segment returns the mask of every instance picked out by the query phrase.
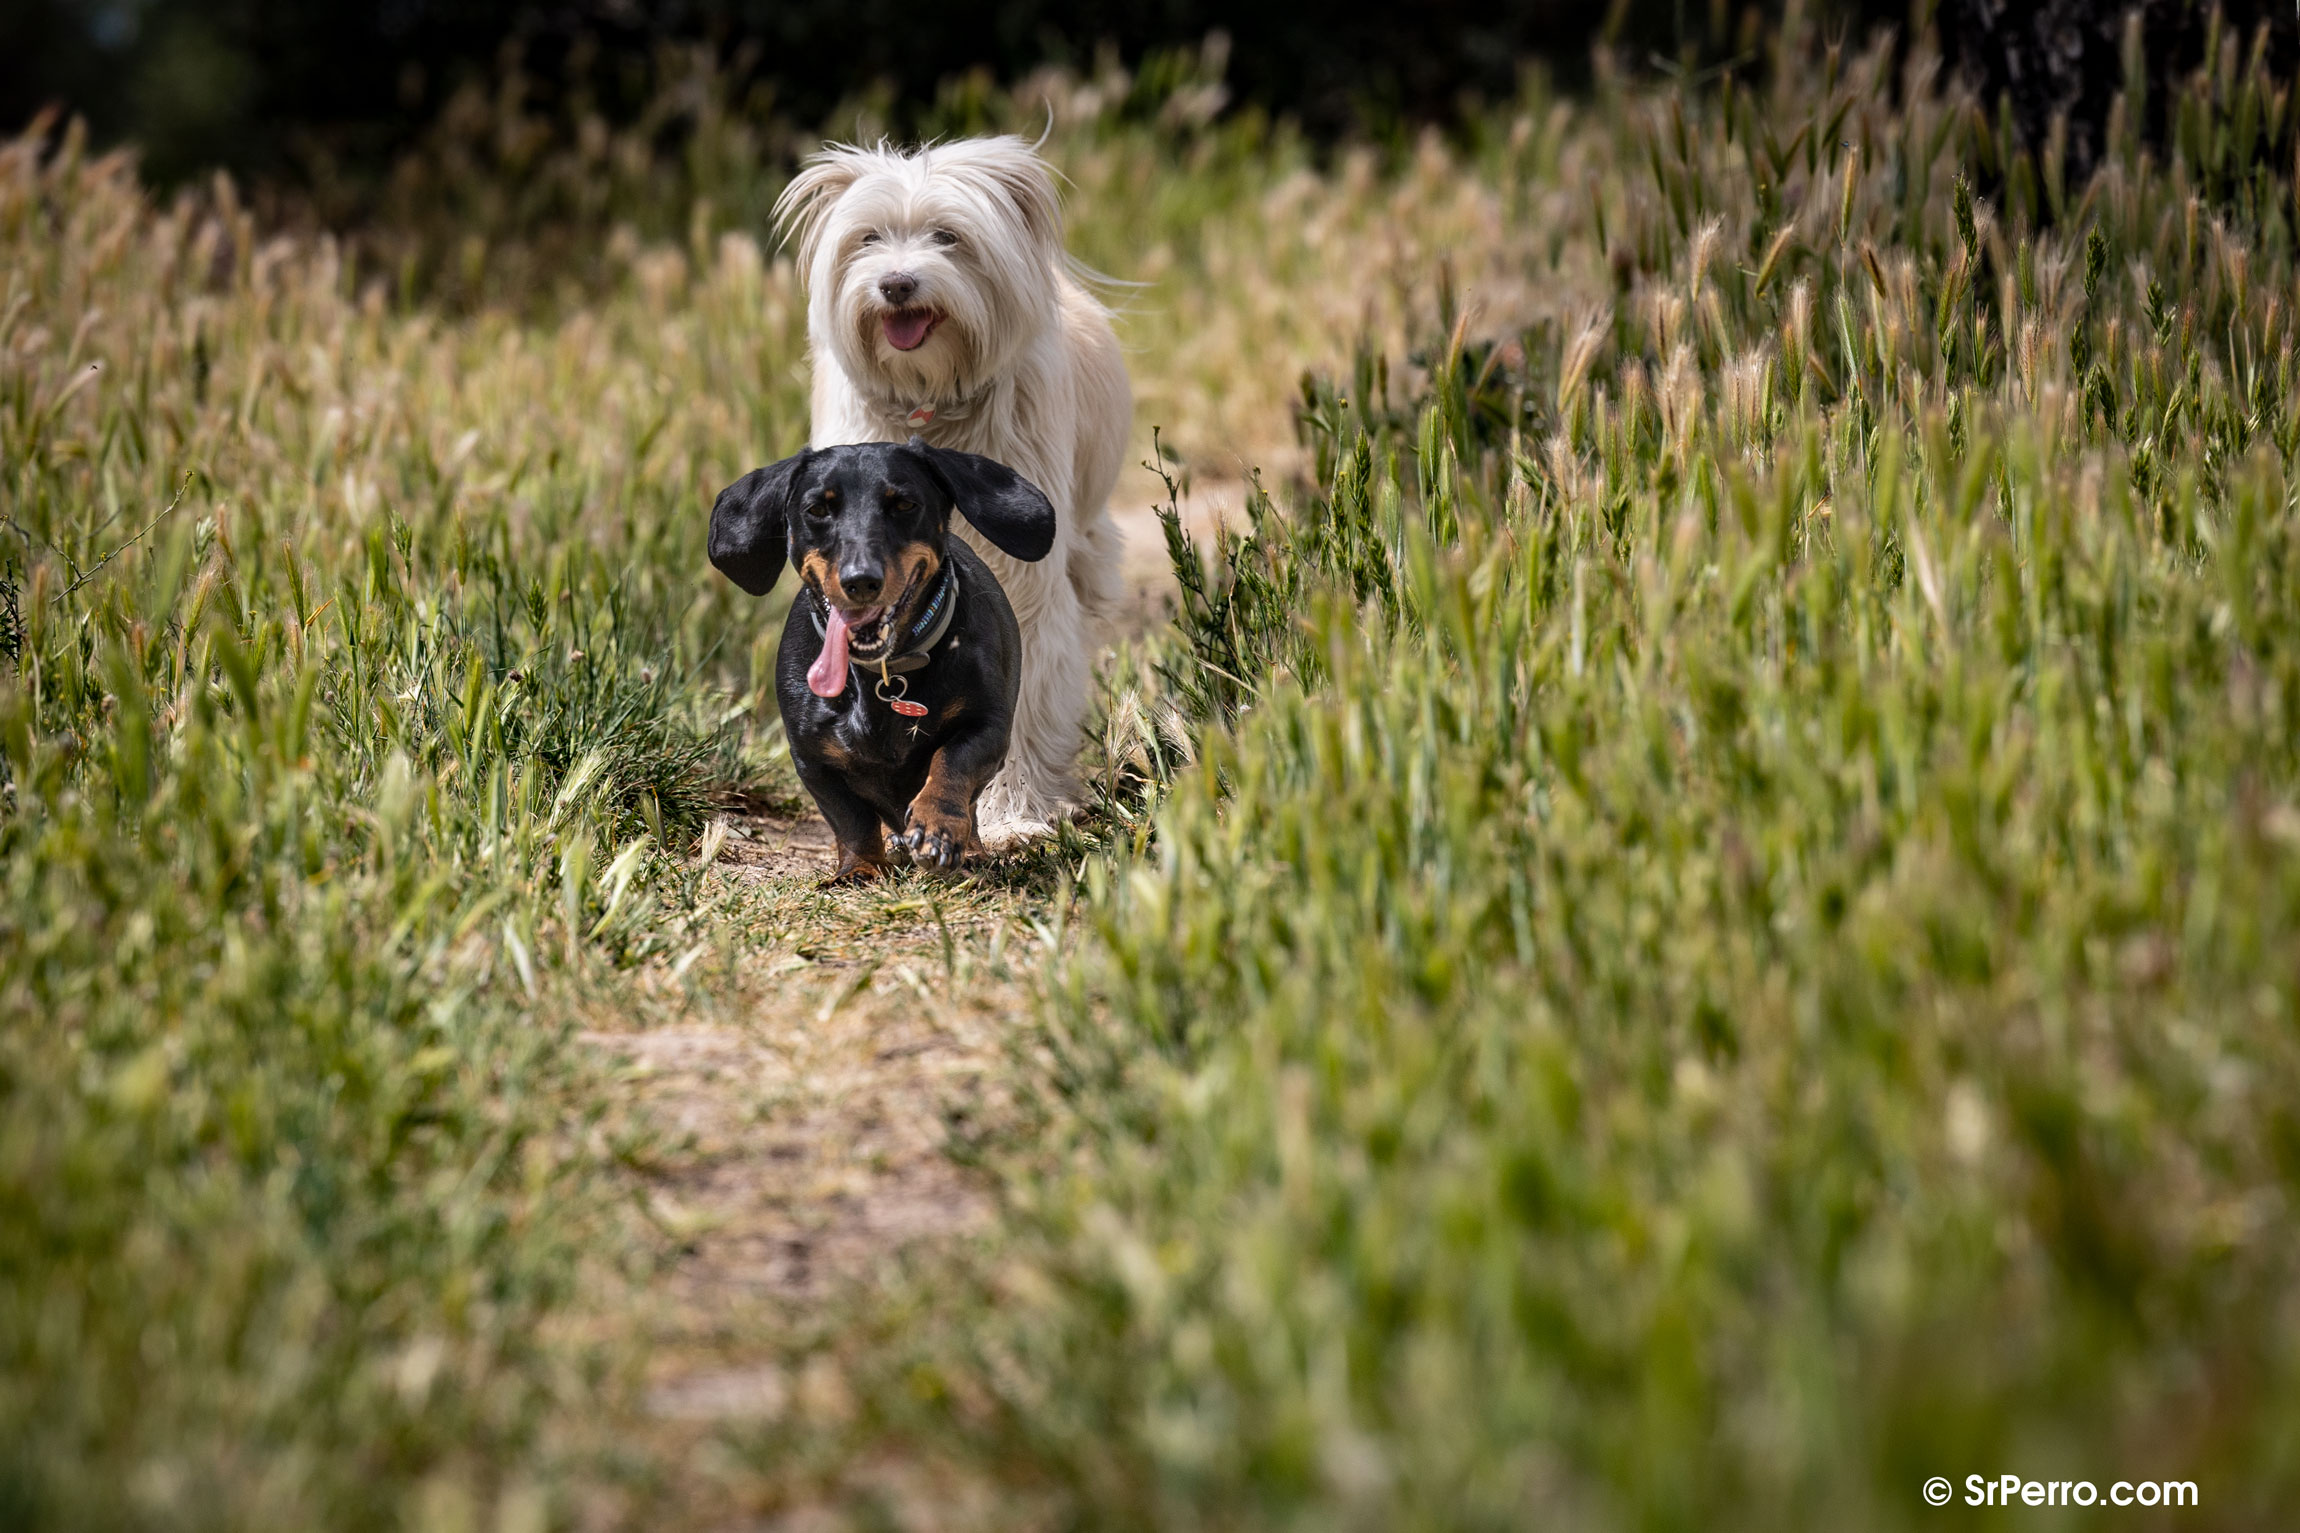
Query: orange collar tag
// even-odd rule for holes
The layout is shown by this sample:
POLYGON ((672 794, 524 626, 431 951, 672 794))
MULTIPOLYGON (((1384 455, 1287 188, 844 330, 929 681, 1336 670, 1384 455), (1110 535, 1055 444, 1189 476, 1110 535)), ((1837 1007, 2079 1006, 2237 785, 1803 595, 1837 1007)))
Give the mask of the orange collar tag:
POLYGON ((914 427, 920 427, 932 422, 937 412, 933 406, 923 405, 909 412, 905 422, 914 427))

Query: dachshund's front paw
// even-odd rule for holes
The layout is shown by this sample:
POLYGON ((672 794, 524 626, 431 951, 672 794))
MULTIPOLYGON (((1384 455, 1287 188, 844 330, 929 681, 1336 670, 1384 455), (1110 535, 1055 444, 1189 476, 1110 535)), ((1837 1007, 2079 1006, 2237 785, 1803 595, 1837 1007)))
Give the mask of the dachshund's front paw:
POLYGON ((892 838, 892 847, 908 854, 917 866, 941 870, 956 869, 961 863, 971 842, 970 827, 963 821, 923 812, 914 804, 906 830, 892 838))

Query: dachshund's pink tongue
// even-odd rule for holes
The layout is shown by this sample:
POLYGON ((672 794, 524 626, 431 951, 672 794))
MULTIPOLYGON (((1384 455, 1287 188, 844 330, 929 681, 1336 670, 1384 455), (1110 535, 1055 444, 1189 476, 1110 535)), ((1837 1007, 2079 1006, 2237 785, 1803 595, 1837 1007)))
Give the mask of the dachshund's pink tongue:
POLYGON ((849 664, 849 626, 844 612, 834 604, 826 603, 827 613, 823 648, 808 673, 808 684, 815 695, 829 699, 840 695, 847 685, 849 664))

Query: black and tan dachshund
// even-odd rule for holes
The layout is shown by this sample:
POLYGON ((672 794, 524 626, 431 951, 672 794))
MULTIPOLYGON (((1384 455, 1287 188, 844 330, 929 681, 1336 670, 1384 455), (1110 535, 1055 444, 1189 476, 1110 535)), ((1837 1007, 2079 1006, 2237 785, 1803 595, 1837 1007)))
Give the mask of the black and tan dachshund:
POLYGON ((810 450, 749 473, 719 495, 712 514, 708 556, 717 568, 753 596, 771 591, 788 560, 804 579, 781 638, 777 669, 778 699, 793 763, 838 841, 834 883, 872 878, 888 865, 890 848, 923 866, 950 869, 977 847, 975 800, 1004 763, 1019 684, 1021 641, 1014 612, 993 573, 963 541, 947 535, 954 507, 996 548, 1025 562, 1044 558, 1054 541, 1055 513, 1045 494, 1008 467, 977 455, 931 447, 914 437, 908 444, 873 443, 810 450))

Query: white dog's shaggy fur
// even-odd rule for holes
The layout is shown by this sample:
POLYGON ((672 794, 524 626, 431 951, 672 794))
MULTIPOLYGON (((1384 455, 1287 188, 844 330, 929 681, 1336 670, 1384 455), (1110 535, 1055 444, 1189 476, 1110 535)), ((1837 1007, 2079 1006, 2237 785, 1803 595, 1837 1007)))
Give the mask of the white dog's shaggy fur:
POLYGON ((1075 767, 1088 700, 1092 648, 1117 591, 1122 546, 1107 509, 1132 421, 1129 382, 1107 309, 1083 286, 1064 250, 1060 208, 1051 169, 1023 139, 1005 136, 942 143, 912 150, 831 145, 812 157, 776 205, 777 220, 796 239, 799 270, 809 294, 813 446, 922 437, 935 445, 979 454, 1010 465, 1043 490, 1058 513, 1054 547, 1044 562, 1019 563, 989 546, 961 519, 954 527, 994 569, 1018 617, 1024 643, 1020 691, 1008 761, 978 803, 984 842, 994 848, 1043 834, 1078 801, 1075 767))

